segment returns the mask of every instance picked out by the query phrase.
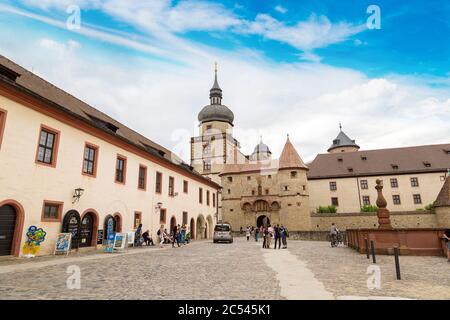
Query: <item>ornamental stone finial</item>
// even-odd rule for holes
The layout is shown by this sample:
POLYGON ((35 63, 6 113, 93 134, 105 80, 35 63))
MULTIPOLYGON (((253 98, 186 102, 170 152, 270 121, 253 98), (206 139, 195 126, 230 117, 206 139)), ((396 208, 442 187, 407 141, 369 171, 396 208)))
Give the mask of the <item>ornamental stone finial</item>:
POLYGON ((383 189, 383 181, 379 179, 377 179, 375 189, 377 190, 378 196, 376 202, 377 207, 378 205, 377 214, 379 226, 379 229, 392 229, 391 223, 390 220, 390 215, 389 210, 385 207, 387 207, 387 202, 383 195, 382 191, 383 189))

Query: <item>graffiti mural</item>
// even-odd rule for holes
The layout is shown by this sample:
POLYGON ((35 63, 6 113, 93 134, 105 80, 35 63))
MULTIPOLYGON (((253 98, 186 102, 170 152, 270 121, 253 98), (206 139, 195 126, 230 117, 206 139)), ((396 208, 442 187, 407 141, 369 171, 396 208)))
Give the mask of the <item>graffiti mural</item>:
POLYGON ((26 234, 27 238, 27 239, 23 247, 23 254, 27 257, 34 257, 39 250, 40 250, 40 246, 41 244, 45 239, 46 233, 42 228, 38 228, 35 226, 30 226, 26 234))

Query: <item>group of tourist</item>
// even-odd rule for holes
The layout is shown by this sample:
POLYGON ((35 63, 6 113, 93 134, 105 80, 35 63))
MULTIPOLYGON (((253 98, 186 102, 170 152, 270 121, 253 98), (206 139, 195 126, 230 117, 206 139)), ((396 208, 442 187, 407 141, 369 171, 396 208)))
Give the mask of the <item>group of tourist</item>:
POLYGON ((263 239, 263 243, 262 247, 267 249, 271 248, 272 240, 274 238, 274 249, 277 249, 277 244, 279 249, 281 249, 281 244, 283 244, 283 249, 287 249, 287 239, 289 236, 289 232, 287 228, 283 225, 280 226, 279 224, 273 226, 273 227, 269 224, 270 225, 257 227, 249 226, 246 229, 246 233, 247 241, 249 241, 251 236, 253 236, 257 243, 260 237, 263 239))
MULTIPOLYGON (((173 227, 170 233, 167 230, 162 224, 159 230, 158 228, 157 234, 159 241, 159 245, 161 248, 165 244, 171 243, 174 248, 176 243, 178 247, 189 243, 190 235, 187 231, 187 227, 184 223, 181 227, 179 224, 173 227)), ((137 246, 147 245, 148 246, 153 246, 154 242, 152 237, 149 232, 149 229, 142 233, 142 224, 139 225, 135 232, 135 236, 134 245, 137 246)))
POLYGON ((187 227, 184 223, 181 227, 179 223, 173 227, 170 234, 166 231, 168 230, 164 228, 164 225, 161 225, 160 229, 157 232, 160 248, 161 246, 162 248, 165 243, 172 243, 172 247, 174 248, 176 243, 178 248, 182 245, 186 245, 189 241, 190 237, 190 233, 188 232, 187 231, 187 227))

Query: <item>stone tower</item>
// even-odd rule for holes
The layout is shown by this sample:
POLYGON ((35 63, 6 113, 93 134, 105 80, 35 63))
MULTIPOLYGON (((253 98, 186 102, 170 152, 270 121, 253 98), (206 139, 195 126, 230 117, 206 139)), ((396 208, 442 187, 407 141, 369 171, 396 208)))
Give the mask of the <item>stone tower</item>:
POLYGON ((262 142, 262 138, 261 137, 260 143, 255 147, 253 152, 250 156, 250 160, 253 161, 258 161, 271 160, 271 154, 272 154, 267 145, 262 142))
POLYGON ((240 151, 240 145, 238 141, 233 138, 233 128, 234 114, 228 107, 222 104, 222 100, 223 94, 218 82, 217 65, 216 63, 214 82, 209 94, 210 104, 202 108, 198 115, 199 127, 199 136, 191 137, 191 165, 196 171, 220 184, 220 179, 218 175, 226 164, 242 163, 246 161, 245 157, 240 151))
POLYGON ((311 229, 311 222, 309 204, 309 191, 307 179, 307 174, 308 168, 303 161, 290 141, 288 137, 279 159, 277 179, 279 183, 280 196, 281 200, 281 220, 284 224, 289 226, 293 230, 301 230, 303 231, 311 229))
POLYGON ((332 144, 329 148, 328 151, 329 153, 350 152, 358 151, 360 148, 355 142, 355 140, 350 139, 342 130, 342 126, 343 125, 339 124, 340 131, 337 137, 333 140, 332 144))

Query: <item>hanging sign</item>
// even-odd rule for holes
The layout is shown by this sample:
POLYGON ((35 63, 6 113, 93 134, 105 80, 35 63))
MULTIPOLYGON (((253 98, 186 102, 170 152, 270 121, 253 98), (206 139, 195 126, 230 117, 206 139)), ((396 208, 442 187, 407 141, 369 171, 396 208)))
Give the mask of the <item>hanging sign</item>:
POLYGON ((54 254, 60 253, 64 253, 67 255, 68 255, 70 251, 70 247, 72 234, 70 233, 59 233, 56 240, 54 254))

